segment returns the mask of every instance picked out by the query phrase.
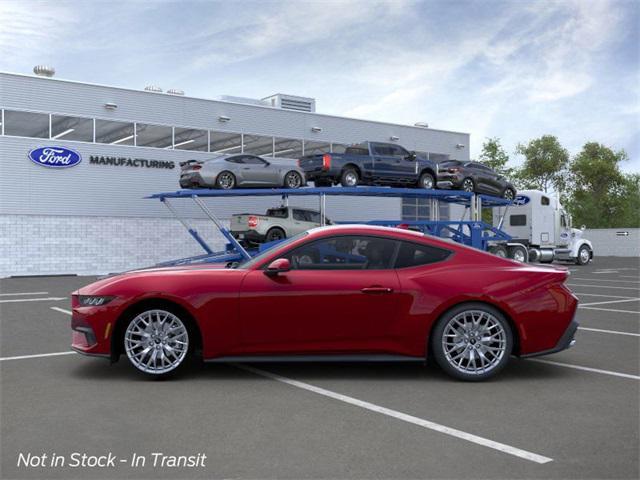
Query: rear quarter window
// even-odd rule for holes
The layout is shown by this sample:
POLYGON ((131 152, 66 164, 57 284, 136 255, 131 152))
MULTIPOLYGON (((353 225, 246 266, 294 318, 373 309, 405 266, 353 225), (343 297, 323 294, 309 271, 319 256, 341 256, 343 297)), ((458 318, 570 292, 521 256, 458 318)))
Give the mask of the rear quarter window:
POLYGON ((403 241, 401 243, 395 265, 395 268, 404 268, 429 264, 444 261, 450 256, 452 252, 446 249, 423 244, 412 243, 403 241))

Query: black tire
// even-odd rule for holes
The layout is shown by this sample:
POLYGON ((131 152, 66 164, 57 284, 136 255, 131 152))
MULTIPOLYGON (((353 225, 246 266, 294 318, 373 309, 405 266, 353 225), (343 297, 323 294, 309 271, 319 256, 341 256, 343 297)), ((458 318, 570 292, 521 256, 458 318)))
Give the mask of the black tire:
POLYGON ((471 192, 475 192, 475 187, 476 189, 475 183, 472 178, 468 177, 463 180, 460 188, 464 191, 471 192))
POLYGON ((436 184, 434 176, 430 173, 428 172, 424 172, 420 177, 418 183, 418 188, 427 189, 434 189, 436 188, 436 184))
POLYGON ((525 264, 528 260, 528 253, 527 249, 523 246, 512 246, 514 247, 509 247, 508 252, 508 258, 525 264))
POLYGON ((278 227, 272 227, 267 233, 265 239, 266 242, 269 242, 279 240, 283 240, 286 238, 286 234, 283 229, 282 229, 278 227))
POLYGON ((515 192, 511 187, 510 189, 509 187, 504 190, 503 195, 502 195, 504 199, 512 201, 515 199, 515 192))
POLYGON ((587 245, 582 245, 579 249, 578 254, 575 261, 577 265, 584 265, 588 264, 591 260, 591 251, 587 245))
POLYGON ((342 171, 340 182, 343 187, 354 187, 358 185, 360 178, 357 171, 353 168, 349 167, 342 171))
MULTIPOLYGON (((512 351, 514 342, 512 330, 508 321, 501 312, 488 304, 472 302, 462 304, 451 309, 441 316, 432 332, 430 340, 431 352, 438 365, 449 375, 455 378, 466 381, 482 381, 494 376, 502 370, 508 362, 512 351), (474 318, 480 317, 476 331, 466 340, 460 335, 460 342, 455 341, 459 338, 447 336, 454 330, 449 327, 454 318, 474 318), (500 335, 497 340, 481 341, 476 339, 488 333, 480 332, 483 320, 486 325, 490 322, 500 326, 490 329, 495 333, 490 338, 500 335), (480 352, 488 363, 484 368, 477 368, 475 357, 480 361, 480 352), (466 352, 473 350, 473 361, 465 359, 466 352), (461 365, 457 366, 456 355, 462 355, 461 365), (487 349, 492 348, 497 354, 487 349), (445 345, 445 339, 450 345, 445 345)), ((463 331, 463 327, 458 326, 458 331, 463 331)))
POLYGON ((508 258, 508 254, 507 249, 505 246, 501 245, 496 245, 489 248, 489 253, 491 253, 499 257, 504 258, 508 258))
MULTIPOLYGON (((182 372, 187 365, 193 361, 198 337, 190 320, 186 314, 178 309, 163 305, 148 305, 145 307, 134 311, 126 321, 120 336, 120 343, 122 350, 129 362, 137 371, 154 379, 162 379, 174 376, 182 372), (141 336, 134 333, 143 325, 141 323, 150 322, 145 325, 145 332, 148 327, 153 328, 154 321, 174 321, 178 323, 171 323, 171 333, 167 334, 169 338, 165 339, 161 337, 148 339, 149 345, 143 345, 148 340, 143 340, 141 336), (161 352, 168 364, 165 364, 163 359, 160 368, 155 361, 154 366, 157 370, 151 368, 152 356, 140 356, 141 349, 151 348, 150 353, 157 349, 156 353, 161 352), (173 359, 168 355, 169 349, 178 347, 177 340, 186 344, 180 354, 173 359), (180 326, 183 330, 176 330, 176 326, 180 326), (137 342, 143 344, 134 346, 137 342), (146 362, 150 364, 144 367, 146 362)), ((159 329, 154 332, 159 335, 159 329)), ((148 332, 154 334, 153 329, 148 332)))
POLYGON ((301 188, 304 182, 302 177, 299 172, 293 170, 286 173, 284 177, 284 188, 296 189, 301 188))
POLYGON ((216 181, 216 188, 222 189, 226 190, 235 188, 236 184, 237 184, 235 175, 228 171, 223 171, 217 176, 216 181))

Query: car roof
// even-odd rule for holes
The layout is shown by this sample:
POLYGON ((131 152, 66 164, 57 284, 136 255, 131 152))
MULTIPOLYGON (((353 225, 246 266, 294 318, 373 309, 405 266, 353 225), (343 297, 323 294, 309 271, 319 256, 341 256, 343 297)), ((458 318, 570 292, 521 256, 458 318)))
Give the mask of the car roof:
POLYGON ((313 228, 307 232, 311 235, 321 235, 333 233, 342 233, 346 232, 371 234, 375 233, 388 234, 390 233, 408 235, 421 238, 425 236, 423 233, 401 228, 389 227, 372 225, 352 224, 344 224, 342 225, 333 225, 313 228))

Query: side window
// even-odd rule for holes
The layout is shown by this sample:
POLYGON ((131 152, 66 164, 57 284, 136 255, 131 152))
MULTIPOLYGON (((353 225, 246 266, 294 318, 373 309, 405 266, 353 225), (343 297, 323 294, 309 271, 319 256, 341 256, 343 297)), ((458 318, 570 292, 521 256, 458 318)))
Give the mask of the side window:
POLYGON ((567 224, 565 215, 564 214, 560 216, 561 226, 563 227, 567 227, 567 224))
POLYGON ((541 205, 546 206, 546 205, 550 205, 550 199, 548 197, 544 196, 542 196, 541 199, 541 205))
POLYGON ((297 209, 293 209, 292 214, 294 220, 301 221, 308 221, 307 219, 306 212, 302 210, 297 209))
POLYGON ((402 241, 399 252, 395 264, 395 268, 404 268, 434 263, 442 261, 446 259, 450 256, 451 252, 448 250, 427 245, 402 241))
POLYGON ((266 213, 267 216, 281 218, 287 218, 288 214, 287 208, 276 208, 272 209, 268 209, 266 213))
POLYGON ((247 164, 258 165, 265 165, 266 163, 264 160, 258 157, 254 156, 244 156, 243 159, 243 163, 247 164))
POLYGON ((525 226, 526 224, 526 215, 522 214, 518 214, 520 215, 511 215, 510 218, 510 226, 525 226))
POLYGON ((242 156, 233 156, 235 157, 230 157, 225 160, 230 163, 235 163, 240 164, 244 163, 243 158, 242 156))
POLYGON ((392 155, 398 157, 404 158, 408 156, 409 152, 402 147, 400 146, 390 146, 391 154, 392 155))
POLYGON ((320 214, 318 212, 308 211, 307 212, 307 217, 309 222, 320 224, 321 222, 320 214))
POLYGON ((284 256, 289 259, 294 270, 365 270, 388 269, 392 268, 392 264, 398 242, 385 238, 362 236, 340 236, 309 242, 284 256))

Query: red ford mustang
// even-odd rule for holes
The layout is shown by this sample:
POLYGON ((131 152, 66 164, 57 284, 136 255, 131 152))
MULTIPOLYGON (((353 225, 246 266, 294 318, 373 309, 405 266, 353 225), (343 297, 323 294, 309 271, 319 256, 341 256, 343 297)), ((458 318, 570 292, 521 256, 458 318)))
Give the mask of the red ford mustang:
POLYGON ((73 293, 73 348, 80 353, 107 357, 115 362, 124 353, 135 368, 157 377, 177 371, 194 353, 207 361, 235 361, 424 360, 430 355, 447 373, 464 380, 484 380, 504 368, 511 354, 524 357, 558 352, 572 345, 577 323, 573 320, 578 300, 564 284, 569 274, 565 270, 521 264, 441 239, 401 229, 359 226, 338 226, 315 229, 292 238, 246 262, 235 265, 203 265, 139 270, 100 280, 73 293))

